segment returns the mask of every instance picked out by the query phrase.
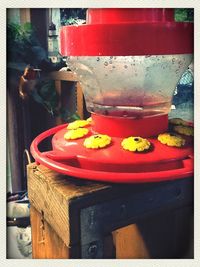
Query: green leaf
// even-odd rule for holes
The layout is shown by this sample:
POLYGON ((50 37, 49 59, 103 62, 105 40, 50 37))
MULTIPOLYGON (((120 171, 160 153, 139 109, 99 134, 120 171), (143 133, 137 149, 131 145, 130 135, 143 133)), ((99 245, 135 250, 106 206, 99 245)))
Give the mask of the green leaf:
POLYGON ((175 21, 180 22, 192 22, 193 20, 194 13, 194 9, 190 8, 176 8, 175 11, 175 21))

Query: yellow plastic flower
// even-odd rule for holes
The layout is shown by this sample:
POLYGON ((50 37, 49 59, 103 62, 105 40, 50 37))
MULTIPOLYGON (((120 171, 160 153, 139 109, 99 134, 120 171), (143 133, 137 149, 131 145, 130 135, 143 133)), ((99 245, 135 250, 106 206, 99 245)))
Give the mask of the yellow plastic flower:
POLYGON ((136 151, 141 152, 149 149, 151 145, 151 143, 146 139, 139 137, 134 137, 132 136, 124 139, 123 140, 121 144, 124 149, 130 151, 136 151))
POLYGON ((92 122, 92 118, 90 117, 86 119, 88 120, 87 121, 90 123, 92 122))
POLYGON ((68 130, 72 130, 84 127, 89 125, 90 123, 86 120, 77 120, 73 122, 68 124, 67 128, 68 130))
POLYGON ((89 137, 85 139, 84 144, 85 147, 88 148, 96 149, 101 148, 108 146, 111 142, 111 137, 107 136, 108 135, 96 134, 98 135, 94 135, 89 137))
POLYGON ((174 126, 173 130, 178 133, 181 134, 188 136, 194 136, 194 128, 190 126, 186 126, 176 125, 178 126, 174 126))
POLYGON ((186 126, 189 124, 187 122, 180 118, 173 118, 169 120, 169 123, 173 125, 179 125, 186 126))
POLYGON ((77 128, 79 129, 69 130, 66 134, 65 132, 64 139, 70 140, 71 139, 77 139, 82 137, 88 134, 89 130, 86 128, 77 128))
POLYGON ((185 142, 185 139, 178 135, 174 134, 167 133, 163 133, 158 135, 158 140, 163 144, 170 146, 180 147, 184 146, 185 142))

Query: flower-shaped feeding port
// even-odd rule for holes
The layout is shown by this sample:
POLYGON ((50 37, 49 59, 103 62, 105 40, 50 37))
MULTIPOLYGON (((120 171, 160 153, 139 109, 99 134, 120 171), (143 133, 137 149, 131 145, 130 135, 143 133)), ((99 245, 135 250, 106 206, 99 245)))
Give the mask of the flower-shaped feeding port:
POLYGON ((111 143, 111 137, 108 136, 108 135, 96 134, 98 135, 94 135, 89 137, 85 139, 84 144, 85 147, 88 148, 94 149, 103 148, 107 146, 111 143))
POLYGON ((92 121, 92 117, 88 117, 90 118, 87 118, 87 122, 91 123, 92 121))
POLYGON ((78 129, 70 130, 66 133, 65 132, 64 139, 68 140, 72 140, 81 138, 86 135, 88 134, 89 130, 86 128, 76 128, 78 129))
POLYGON ((176 134, 168 133, 163 133, 158 135, 158 140, 163 144, 174 147, 181 147, 185 145, 185 139, 180 136, 176 134))
POLYGON ((90 122, 86 120, 77 120, 73 122, 68 124, 67 129, 69 130, 73 130, 84 127, 90 125, 90 122))
POLYGON ((177 133, 182 134, 188 136, 194 136, 194 128, 192 126, 188 126, 176 125, 178 126, 174 126, 173 130, 177 133))
POLYGON ((136 152, 142 152, 147 150, 151 147, 151 143, 146 139, 139 137, 134 137, 130 136, 132 137, 125 138, 122 142, 121 144, 124 149, 132 152, 138 151, 136 152))
POLYGON ((169 120, 169 124, 174 125, 172 126, 177 125, 187 126, 188 124, 188 122, 183 120, 184 119, 178 118, 173 118, 169 120))

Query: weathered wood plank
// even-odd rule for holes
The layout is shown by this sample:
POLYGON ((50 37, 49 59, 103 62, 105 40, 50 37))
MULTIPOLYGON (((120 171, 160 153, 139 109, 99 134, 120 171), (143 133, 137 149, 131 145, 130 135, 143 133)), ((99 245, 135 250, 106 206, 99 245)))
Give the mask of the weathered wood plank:
POLYGON ((54 71, 50 73, 49 73, 47 77, 48 78, 54 80, 73 81, 77 81, 77 77, 73 72, 67 71, 54 71))
POLYGON ((127 226, 126 226, 117 230, 113 232, 113 238, 116 249, 116 258, 119 259, 142 259, 149 258, 149 253, 147 249, 144 241, 138 228, 136 224, 132 224, 127 226))
POLYGON ((19 84, 19 78, 22 73, 19 69, 14 69, 10 67, 7 70, 9 79, 7 85, 7 114, 8 136, 9 152, 11 164, 12 188, 13 191, 19 191, 25 189, 25 182, 23 179, 23 152, 29 138, 29 136, 24 136, 24 118, 23 118, 25 106, 19 96, 18 88, 19 84))
POLYGON ((55 231, 67 246, 69 246, 70 242, 69 212, 69 207, 74 200, 82 197, 83 199, 88 196, 92 193, 109 187, 108 185, 88 182, 85 181, 83 186, 76 185, 76 182, 72 182, 73 179, 55 172, 41 165, 37 166, 36 164, 29 164, 28 167, 28 194, 30 202, 38 211, 44 214, 44 219, 53 227, 55 231))
POLYGON ((30 12, 30 8, 20 8, 20 18, 21 24, 23 24, 31 21, 30 12))
MULTIPOLYGON (((169 186, 156 184, 150 185, 113 185, 78 179, 59 174, 41 165, 28 164, 28 192, 31 205, 38 211, 40 223, 32 219, 33 234, 41 236, 39 237, 33 237, 33 242, 41 248, 45 238, 52 246, 49 254, 46 252, 40 256, 51 258, 51 249, 53 252, 53 240, 58 238, 63 241, 59 245, 65 252, 64 247, 70 247, 69 256, 64 256, 72 258, 81 258, 81 253, 80 246, 91 243, 93 239, 93 233, 97 231, 101 234, 105 234, 103 254, 105 258, 113 258, 115 254, 113 247, 113 242, 109 233, 113 230, 125 225, 128 225, 113 232, 113 238, 116 249, 116 258, 120 259, 161 258, 180 258, 187 246, 180 245, 189 243, 187 238, 188 234, 188 225, 187 221, 192 208, 188 206, 188 212, 182 212, 184 207, 181 208, 181 216, 177 220, 177 206, 172 203, 171 208, 167 206, 162 210, 155 210, 155 214, 150 212, 138 214, 137 208, 132 218, 124 218, 123 224, 120 216, 117 216, 112 223, 112 217, 106 217, 102 220, 104 213, 105 207, 110 210, 120 207, 115 200, 121 199, 128 194, 132 195, 137 194, 138 199, 140 192, 141 205, 142 205, 145 190, 149 199, 149 192, 153 191, 155 195, 155 187, 159 193, 163 186, 169 186), (102 204, 108 203, 110 200, 114 206, 106 205, 102 210, 98 207, 102 204), (90 220, 94 226, 99 226, 91 232, 89 230, 90 220), (88 213, 88 208, 93 206, 97 212, 92 213, 88 213), (86 215, 83 219, 81 215, 84 209, 87 211, 86 215), (82 232, 88 237, 84 243, 82 232), (43 232, 50 227, 53 231, 43 232), (109 224, 113 227, 110 228, 103 227, 109 224), (45 226, 40 226, 42 221, 45 226), (82 227, 84 223, 87 227, 82 227)), ((183 197, 182 204, 186 204, 183 197)), ((61 257, 60 254, 55 257, 61 257)))
POLYGON ((82 89, 79 82, 78 81, 76 85, 77 93, 77 112, 81 119, 83 119, 84 116, 83 111, 83 94, 82 89))
POLYGON ((34 259, 65 259, 69 258, 69 249, 59 237, 52 228, 44 219, 42 215, 32 206, 31 205, 30 212, 31 219, 32 243, 32 255, 34 259))
POLYGON ((44 239, 43 234, 43 230, 41 226, 41 215, 32 205, 30 208, 30 216, 31 226, 32 244, 32 257, 35 258, 41 258, 41 259, 45 258, 44 243, 45 242, 40 242, 44 239))

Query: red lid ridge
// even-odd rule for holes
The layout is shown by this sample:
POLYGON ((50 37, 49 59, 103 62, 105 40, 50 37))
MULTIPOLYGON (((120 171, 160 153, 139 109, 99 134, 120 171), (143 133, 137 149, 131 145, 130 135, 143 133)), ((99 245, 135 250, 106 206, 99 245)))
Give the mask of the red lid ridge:
POLYGON ((87 14, 87 20, 86 24, 77 26, 66 26, 62 27, 60 32, 61 48, 61 54, 64 56, 112 56, 145 55, 187 54, 193 53, 193 23, 179 22, 174 21, 174 9, 156 8, 102 8, 100 9, 88 9, 87 14))

